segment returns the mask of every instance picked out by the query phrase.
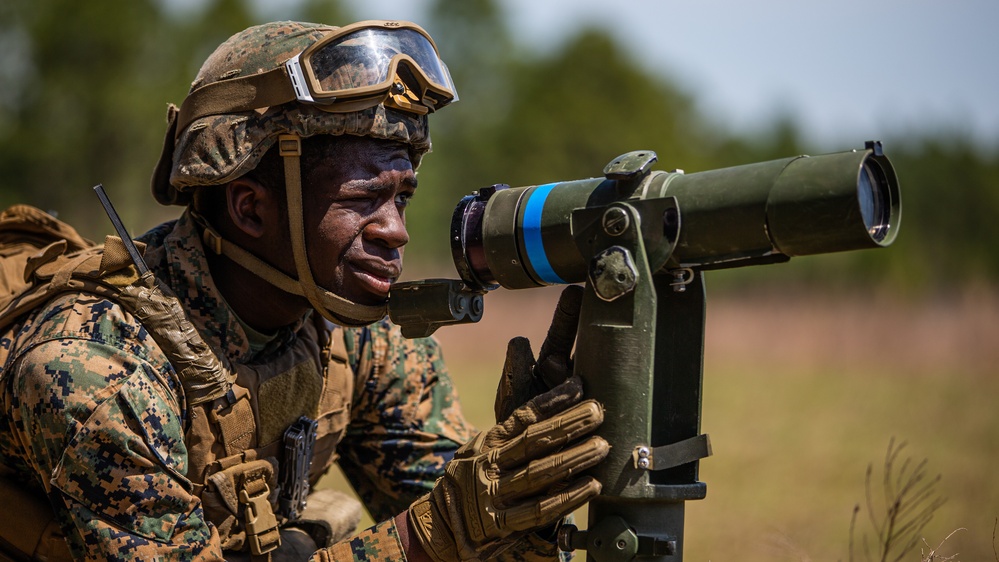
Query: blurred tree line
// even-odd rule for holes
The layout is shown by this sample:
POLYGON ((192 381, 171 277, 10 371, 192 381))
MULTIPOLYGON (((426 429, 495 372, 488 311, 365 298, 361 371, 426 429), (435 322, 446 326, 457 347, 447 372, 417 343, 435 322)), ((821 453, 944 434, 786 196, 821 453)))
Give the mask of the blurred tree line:
MULTIPOLYGON (((610 159, 629 150, 651 149, 659 153, 661 169, 682 168, 690 172, 814 152, 803 140, 804 135, 792 119, 779 117, 766 131, 737 134, 698 111, 695 94, 644 68, 604 30, 583 28, 551 52, 537 53, 515 43, 496 0, 435 0, 422 24, 434 35, 458 85, 461 101, 432 118, 434 152, 420 170, 420 189, 409 217, 413 240, 408 265, 433 263, 448 274, 447 226, 458 198, 489 183, 528 185, 596 176, 610 159)), ((148 179, 162 146, 167 102, 180 103, 205 57, 232 33, 276 16, 259 11, 251 0, 80 2, 73 0, 8 0, 0 4, 0 207, 23 201, 57 213, 93 239, 112 231, 90 188, 103 182, 134 235, 177 214, 178 210, 158 207, 149 195, 148 179)), ((871 281, 909 292, 944 290, 967 281, 994 285, 999 278, 999 158, 996 145, 984 150, 958 131, 887 131, 882 138, 901 178, 904 206, 902 231, 893 249, 794 259, 778 276, 769 268, 752 268, 723 274, 721 285, 809 281, 850 288, 871 281)), ((358 19, 347 6, 332 0, 301 0, 277 17, 343 24, 358 19)), ((861 148, 864 138, 840 149, 861 148)))

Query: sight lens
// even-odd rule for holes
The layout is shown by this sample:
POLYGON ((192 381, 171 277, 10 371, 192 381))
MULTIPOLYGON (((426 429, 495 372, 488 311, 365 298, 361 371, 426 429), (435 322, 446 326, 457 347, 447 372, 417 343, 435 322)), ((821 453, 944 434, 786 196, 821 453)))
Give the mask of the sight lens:
POLYGON ((888 236, 891 207, 891 199, 889 187, 885 174, 880 165, 875 161, 869 158, 863 162, 858 181, 858 201, 863 222, 865 227, 873 239, 878 242, 882 241, 888 236))

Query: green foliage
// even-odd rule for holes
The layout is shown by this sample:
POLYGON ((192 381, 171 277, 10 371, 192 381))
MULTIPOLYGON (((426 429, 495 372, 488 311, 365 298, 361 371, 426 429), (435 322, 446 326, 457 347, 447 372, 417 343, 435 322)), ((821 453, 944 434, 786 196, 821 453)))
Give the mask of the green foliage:
POLYGON ((903 187, 904 215, 907 229, 899 240, 900 250, 909 260, 909 266, 932 285, 934 276, 994 280, 999 279, 999 229, 997 219, 999 212, 999 154, 982 155, 969 139, 943 134, 901 146, 894 154, 903 187))
MULTIPOLYGON (((629 150, 652 149, 659 153, 661 169, 681 168, 691 172, 811 152, 793 118, 779 117, 767 131, 740 136, 717 125, 695 108, 696 93, 684 90, 666 76, 652 74, 606 32, 596 28, 582 29, 545 54, 514 43, 502 4, 493 0, 436 0, 423 23, 435 37, 458 85, 461 101, 432 118, 435 149, 420 172, 421 188, 410 216, 415 262, 447 264, 447 228, 456 200, 480 186, 496 183, 525 185, 595 176, 610 159, 629 150)), ((157 206, 148 195, 148 177, 160 153, 166 102, 179 103, 203 60, 221 41, 246 26, 279 17, 343 24, 355 19, 339 1, 303 0, 287 11, 260 13, 261 3, 248 0, 208 0, 192 5, 159 0, 92 2, 14 0, 0 4, 0 183, 0 205, 25 202, 57 211, 89 236, 99 238, 108 228, 88 188, 104 182, 130 227, 137 232, 177 213, 157 206)), ((901 177, 905 214, 900 237, 891 249, 794 260, 777 276, 767 267, 713 274, 712 286, 812 282, 848 288, 875 279, 909 291, 935 290, 966 279, 991 284, 999 278, 999 169, 999 154, 976 147, 963 135, 928 130, 904 132, 904 141, 885 143, 901 177)))
POLYGON ((8 6, 15 24, 3 32, 19 34, 18 57, 25 59, 28 69, 4 85, 10 101, 2 110, 3 131, 0 164, 4 201, 24 198, 46 208, 62 210, 71 190, 85 189, 97 181, 121 177, 120 158, 132 156, 131 147, 148 141, 154 128, 119 127, 142 118, 145 102, 155 98, 163 87, 162 77, 151 71, 156 61, 147 60, 146 33, 158 16, 158 9, 149 1, 83 4, 66 0, 46 2, 17 2, 8 6))

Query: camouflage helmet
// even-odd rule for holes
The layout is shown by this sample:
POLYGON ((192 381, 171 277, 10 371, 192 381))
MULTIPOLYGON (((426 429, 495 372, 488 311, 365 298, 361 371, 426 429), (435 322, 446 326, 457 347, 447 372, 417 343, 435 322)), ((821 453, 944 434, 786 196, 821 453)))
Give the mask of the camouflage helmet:
MULTIPOLYGON (((431 146, 427 116, 394 109, 381 104, 348 113, 332 113, 310 105, 291 102, 275 106, 246 111, 221 113, 198 118, 178 128, 178 108, 170 104, 168 111, 168 128, 162 154, 152 177, 152 191, 157 201, 166 205, 191 203, 193 187, 224 184, 243 175, 256 167, 265 153, 276 143, 279 134, 292 133, 304 138, 316 135, 358 135, 407 143, 414 169, 431 146)), ((319 24, 284 21, 254 26, 232 36, 215 50, 204 63, 191 87, 189 95, 205 85, 270 71, 338 28, 319 24)))

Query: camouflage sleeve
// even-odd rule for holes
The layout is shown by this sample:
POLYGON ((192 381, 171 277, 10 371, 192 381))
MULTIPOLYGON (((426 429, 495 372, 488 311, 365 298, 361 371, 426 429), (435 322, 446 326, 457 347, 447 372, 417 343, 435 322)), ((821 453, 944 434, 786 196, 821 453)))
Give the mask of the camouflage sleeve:
POLYGON ((546 540, 533 533, 519 539, 509 548, 498 554, 495 558, 497 562, 568 562, 573 559, 573 553, 559 550, 553 536, 552 540, 546 540))
POLYGON ((367 561, 402 561, 406 559, 394 520, 390 518, 365 530, 353 537, 339 542, 327 548, 316 551, 308 562, 329 562, 346 560, 367 561))
POLYGON ((339 447, 341 468, 376 521, 387 519, 407 508, 413 501, 429 491, 458 446, 472 437, 472 430, 462 414, 453 385, 446 371, 438 343, 432 338, 410 340, 403 338, 399 328, 386 321, 367 328, 348 331, 347 343, 352 365, 357 376, 352 409, 352 420, 339 447))
MULTIPOLYGON (((34 467, 37 483, 44 488, 61 523, 74 558, 117 560, 217 560, 222 558, 218 535, 204 519, 198 498, 192 494, 185 474, 187 454, 183 439, 181 412, 173 387, 172 375, 164 358, 158 371, 145 353, 152 348, 113 335, 113 331, 84 336, 43 339, 19 357, 7 373, 3 399, 11 417, 14 440, 20 442, 26 464, 34 467)), ((139 327, 131 336, 141 339, 149 336, 139 327)))

